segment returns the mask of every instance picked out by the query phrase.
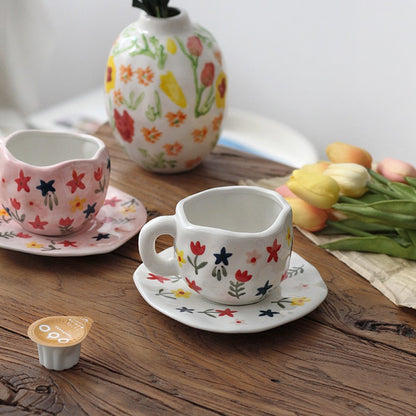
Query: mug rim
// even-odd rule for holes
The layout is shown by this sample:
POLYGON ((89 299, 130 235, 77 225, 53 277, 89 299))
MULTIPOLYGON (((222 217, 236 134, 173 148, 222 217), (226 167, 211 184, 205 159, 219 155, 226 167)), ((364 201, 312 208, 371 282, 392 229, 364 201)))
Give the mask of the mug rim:
POLYGON ((233 185, 229 186, 223 186, 211 188, 202 191, 188 196, 178 202, 176 209, 176 213, 179 217, 186 228, 197 228, 202 231, 206 230, 207 231, 217 230, 223 234, 230 236, 247 237, 261 237, 269 235, 272 232, 279 232, 285 224, 288 215, 291 215, 292 210, 288 202, 278 193, 258 186, 238 185, 233 185), (276 202, 280 205, 281 209, 280 213, 268 227, 262 230, 257 232, 239 231, 235 231, 213 226, 204 225, 192 223, 188 218, 185 212, 184 205, 188 202, 210 193, 216 193, 231 192, 237 191, 260 194, 276 202))
POLYGON ((93 161, 98 159, 100 154, 106 147, 105 143, 100 139, 94 136, 85 133, 71 132, 60 130, 25 129, 19 130, 12 133, 3 139, 0 143, 3 147, 5 157, 11 161, 19 163, 32 168, 41 169, 49 169, 66 165, 71 163, 83 161, 93 161), (25 136, 26 135, 40 136, 49 136, 72 137, 73 139, 82 140, 90 143, 94 143, 97 147, 94 153, 91 157, 77 158, 69 158, 58 162, 45 165, 37 165, 23 160, 15 156, 9 148, 8 145, 21 136, 25 136))

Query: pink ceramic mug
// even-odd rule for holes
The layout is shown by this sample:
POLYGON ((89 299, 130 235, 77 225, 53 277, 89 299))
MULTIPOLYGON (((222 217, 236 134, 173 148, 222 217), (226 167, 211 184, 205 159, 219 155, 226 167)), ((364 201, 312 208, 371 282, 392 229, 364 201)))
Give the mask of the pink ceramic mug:
POLYGON ((12 134, 0 142, 0 202, 4 210, 27 231, 38 234, 54 236, 63 235, 78 231, 85 226, 96 216, 104 202, 109 183, 110 171, 110 162, 108 150, 101 140, 90 135, 55 131, 23 130, 12 134))

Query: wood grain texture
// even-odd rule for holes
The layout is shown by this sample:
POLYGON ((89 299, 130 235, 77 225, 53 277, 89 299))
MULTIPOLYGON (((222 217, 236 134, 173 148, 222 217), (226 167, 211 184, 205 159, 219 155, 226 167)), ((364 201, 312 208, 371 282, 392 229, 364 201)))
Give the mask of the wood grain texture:
MULTIPOLYGON (((257 334, 219 334, 193 329, 171 319, 150 307, 142 298, 134 286, 132 275, 140 263, 136 236, 112 253, 76 258, 57 258, 37 256, 1 249, 0 257, 0 415, 218 415, 347 416, 351 415, 396 416, 416 414, 416 314, 414 310, 397 308, 366 281, 330 254, 315 246, 300 233, 295 232, 294 249, 319 270, 329 289, 328 298, 311 314, 290 324, 257 334), (90 316, 95 322, 88 337, 83 341, 80 362, 74 368, 61 372, 48 371, 39 364, 36 347, 26 336, 29 323, 44 316, 73 314, 90 316)), ((149 218, 173 213, 178 200, 190 194, 210 187, 234 184, 245 178, 257 179, 287 174, 291 168, 223 148, 216 149, 203 164, 192 172, 173 175, 158 175, 143 171, 126 157, 106 125, 97 133, 108 145, 112 161, 112 184, 140 199, 148 210, 149 218)), ((173 244, 168 236, 158 240, 158 249, 164 249, 173 244)))

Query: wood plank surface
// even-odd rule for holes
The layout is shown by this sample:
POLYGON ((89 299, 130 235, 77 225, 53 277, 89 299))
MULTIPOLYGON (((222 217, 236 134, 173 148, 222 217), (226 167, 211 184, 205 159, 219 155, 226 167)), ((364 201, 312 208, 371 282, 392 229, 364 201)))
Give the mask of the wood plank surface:
MULTIPOLYGON (((140 264, 136 236, 112 253, 72 258, 44 257, 0 249, 0 415, 222 415, 343 416, 354 415, 393 416, 416 415, 416 311, 396 307, 366 281, 330 254, 315 246, 300 233, 295 232, 294 250, 318 269, 329 289, 328 297, 315 311, 303 318, 272 330, 254 334, 219 334, 190 328, 159 313, 144 301, 133 283, 132 274, 140 264), (48 315, 75 315, 89 315, 95 322, 88 337, 83 341, 79 365, 62 372, 48 371, 39 364, 36 347, 27 336, 27 329, 31 322, 48 315)), ((188 173, 169 175, 152 174, 141 169, 125 155, 106 125, 96 133, 109 147, 112 164, 112 185, 138 198, 148 210, 149 218, 173 213, 179 199, 209 187, 236 184, 241 179, 257 179, 288 174, 291 168, 224 148, 217 148, 201 166, 188 173)), ((172 241, 168 237, 157 240, 159 250, 170 246, 172 241)))

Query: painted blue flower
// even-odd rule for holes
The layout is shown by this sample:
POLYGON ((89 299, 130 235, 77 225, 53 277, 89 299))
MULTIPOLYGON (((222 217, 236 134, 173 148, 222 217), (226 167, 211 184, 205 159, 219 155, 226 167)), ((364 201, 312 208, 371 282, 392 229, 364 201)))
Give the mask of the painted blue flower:
POLYGON ((43 198, 45 196, 50 192, 54 193, 55 191, 55 187, 54 189, 53 185, 55 181, 56 180, 52 180, 48 182, 46 182, 42 180, 40 180, 40 185, 37 186, 36 189, 39 189, 42 193, 43 198))
POLYGON ((273 311, 270 309, 266 310, 262 310, 258 311, 261 313, 259 315, 260 317, 263 316, 273 317, 275 314, 279 314, 279 312, 275 311, 273 311))
POLYGON ((188 308, 184 306, 180 307, 182 308, 175 308, 180 312, 187 312, 192 314, 194 311, 194 309, 188 308))
POLYGON ((227 254, 225 246, 220 250, 222 251, 218 254, 214 254, 214 255, 216 258, 215 264, 217 265, 221 263, 221 261, 224 265, 228 266, 228 258, 232 256, 232 253, 228 253, 227 254))
POLYGON ((88 204, 87 209, 82 212, 85 214, 85 218, 88 218, 91 214, 95 213, 96 210, 95 209, 96 204, 95 202, 92 206, 88 204))
POLYGON ((264 287, 257 288, 257 291, 256 296, 262 296, 266 295, 266 293, 274 286, 270 284, 268 279, 267 281, 264 286, 264 287))
POLYGON ((99 241, 103 239, 108 239, 110 238, 110 234, 106 233, 107 234, 99 233, 97 236, 91 237, 96 239, 96 241, 99 241))

